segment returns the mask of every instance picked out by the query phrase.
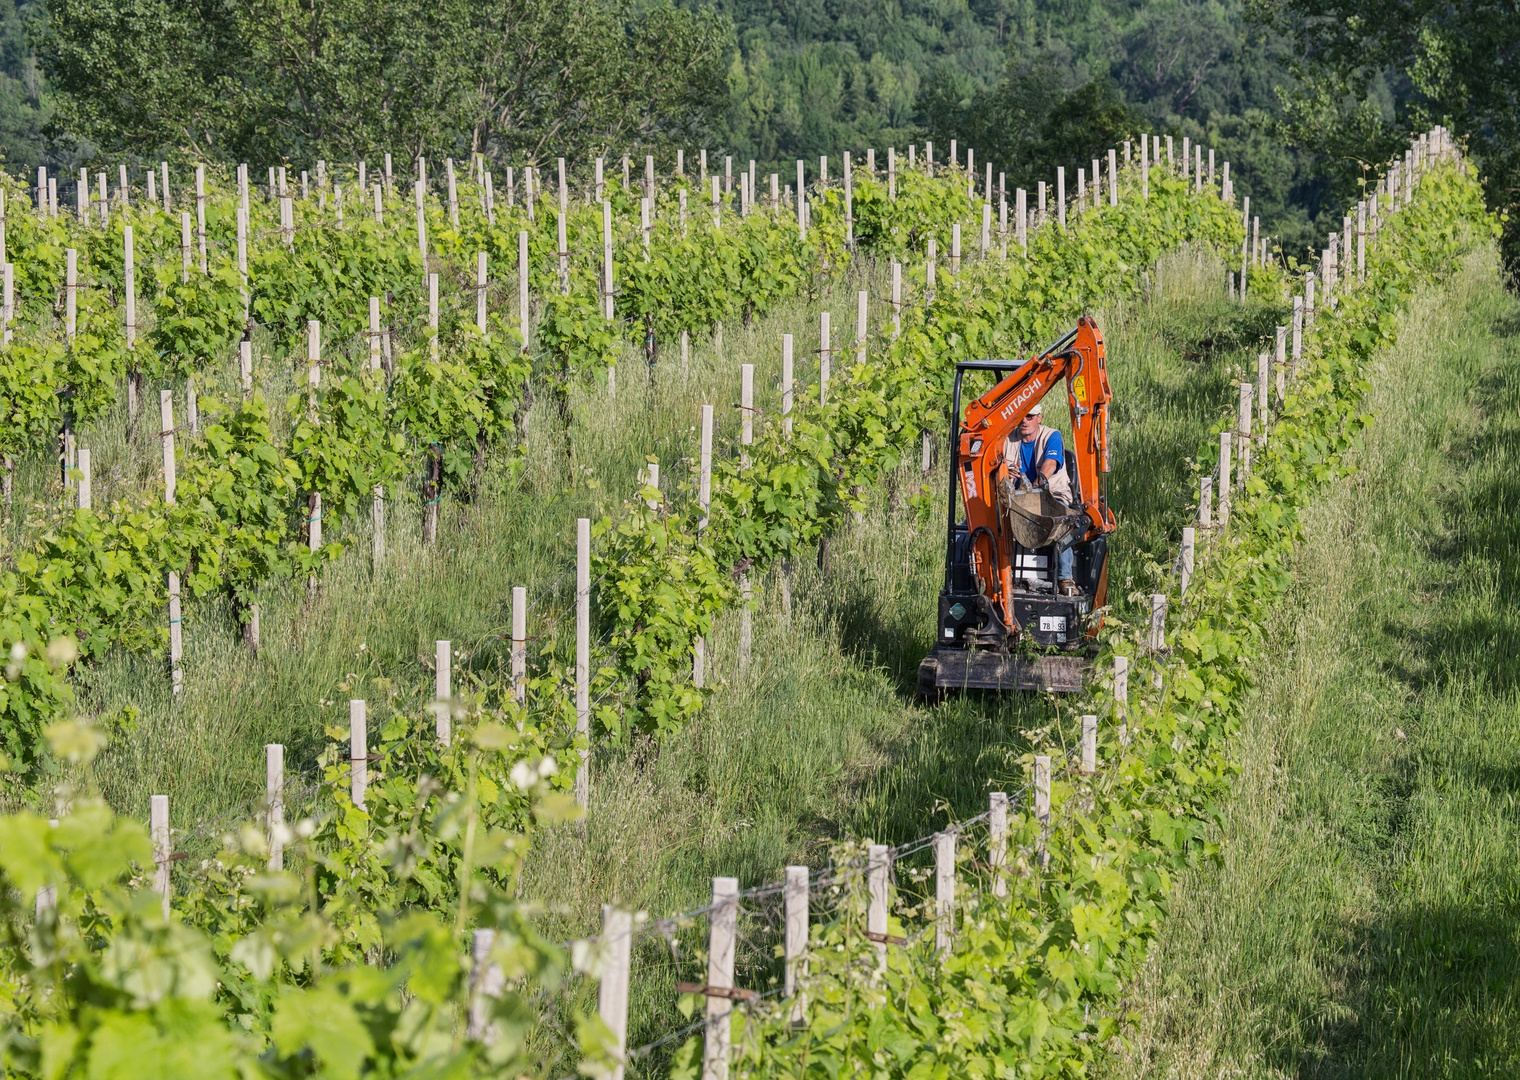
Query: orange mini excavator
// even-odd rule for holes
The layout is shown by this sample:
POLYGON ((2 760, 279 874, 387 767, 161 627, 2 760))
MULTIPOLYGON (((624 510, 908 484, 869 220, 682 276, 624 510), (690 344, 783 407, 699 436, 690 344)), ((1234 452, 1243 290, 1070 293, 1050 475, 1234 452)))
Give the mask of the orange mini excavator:
POLYGON ((935 646, 919 666, 919 695, 935 699, 952 689, 1037 689, 1072 692, 1083 690, 1107 592, 1107 538, 1117 525, 1105 501, 1104 474, 1108 472, 1108 409, 1111 399, 1103 341, 1095 321, 1085 316, 1053 345, 1028 361, 990 360, 957 363, 954 383, 946 569, 935 646), (1065 380, 1073 434, 1063 462, 1072 495, 1064 502, 1047 487, 1026 484, 1017 466, 1018 427, 1027 414, 1061 381, 1065 380), (968 372, 992 372, 997 384, 961 412, 962 382, 968 372), (1074 589, 1058 589, 1057 569, 1062 551, 1071 548, 1074 589))

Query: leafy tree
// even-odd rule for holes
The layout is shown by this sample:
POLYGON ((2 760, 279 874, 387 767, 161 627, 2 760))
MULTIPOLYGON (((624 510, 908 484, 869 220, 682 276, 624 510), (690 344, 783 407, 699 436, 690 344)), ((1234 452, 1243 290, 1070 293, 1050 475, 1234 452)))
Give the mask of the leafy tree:
POLYGON ((1369 168, 1401 150, 1406 131, 1442 124, 1467 141, 1483 175, 1489 203, 1510 210, 1504 241, 1508 261, 1520 260, 1520 229, 1516 213, 1516 191, 1520 186, 1520 94, 1512 75, 1520 55, 1520 23, 1511 4, 1480 0, 1249 0, 1250 17, 1290 40, 1294 49, 1288 62, 1298 85, 1283 95, 1286 108, 1281 131, 1294 142, 1320 157, 1340 190, 1350 192, 1369 174, 1369 168))
POLYGON ((33 29, 45 71, 59 95, 57 131, 92 141, 109 152, 151 156, 174 151, 221 160, 351 160, 388 150, 403 156, 486 153, 494 157, 563 155, 582 158, 611 147, 699 138, 726 103, 725 71, 733 40, 728 23, 709 9, 685 10, 665 0, 485 0, 339 0, 315 6, 291 0, 116 0, 86 5, 54 2, 33 29))

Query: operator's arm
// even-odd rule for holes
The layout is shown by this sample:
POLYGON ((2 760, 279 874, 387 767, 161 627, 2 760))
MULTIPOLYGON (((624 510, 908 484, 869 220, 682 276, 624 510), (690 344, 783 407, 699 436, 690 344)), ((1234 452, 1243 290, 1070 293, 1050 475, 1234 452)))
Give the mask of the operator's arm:
POLYGON ((1058 468, 1057 462, 1053 459, 1047 458, 1039 466, 1040 471, 1044 478, 1048 480, 1058 468))

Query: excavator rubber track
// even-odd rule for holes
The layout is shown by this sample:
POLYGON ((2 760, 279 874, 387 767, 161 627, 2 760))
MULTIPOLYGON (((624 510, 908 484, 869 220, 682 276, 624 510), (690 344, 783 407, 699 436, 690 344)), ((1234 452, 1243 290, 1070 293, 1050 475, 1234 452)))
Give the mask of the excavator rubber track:
POLYGON ((921 662, 918 671, 918 695, 921 700, 936 701, 955 691, 974 690, 1003 691, 1045 691, 1059 693, 1080 693, 1087 685, 1093 673, 1093 661, 1088 657, 1076 655, 1016 656, 989 650, 935 647, 921 662))

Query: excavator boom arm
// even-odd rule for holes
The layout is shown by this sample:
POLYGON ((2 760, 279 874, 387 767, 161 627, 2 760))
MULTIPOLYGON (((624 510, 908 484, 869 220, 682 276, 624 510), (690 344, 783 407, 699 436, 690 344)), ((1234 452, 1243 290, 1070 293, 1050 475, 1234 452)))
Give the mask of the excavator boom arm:
POLYGON ((1059 383, 1065 380, 1081 500, 1080 511, 1087 517, 1087 541, 1116 528, 1102 491, 1102 475, 1108 471, 1108 411, 1112 396, 1107 376, 1104 344, 1096 323, 1086 315, 1056 343, 1017 368, 980 397, 968 404, 959 428, 956 462, 976 573, 991 599, 1011 618, 1008 595, 1012 584, 1008 561, 1013 539, 1005 536, 997 504, 997 480, 1006 467, 1005 445, 1028 413, 1059 383))

